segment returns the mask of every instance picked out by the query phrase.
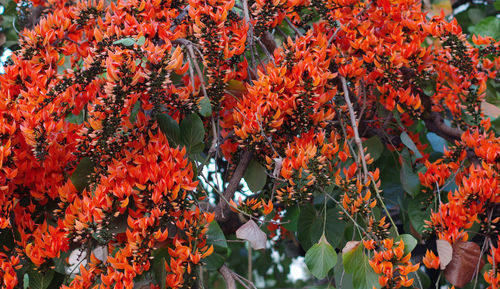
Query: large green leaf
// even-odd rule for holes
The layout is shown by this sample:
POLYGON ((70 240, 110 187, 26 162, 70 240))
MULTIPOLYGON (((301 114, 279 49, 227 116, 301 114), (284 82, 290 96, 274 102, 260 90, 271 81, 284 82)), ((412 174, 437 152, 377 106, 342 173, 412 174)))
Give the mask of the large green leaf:
POLYGON ((483 19, 479 22, 473 26, 471 26, 467 29, 473 34, 485 36, 490 36, 499 41, 500 37, 500 19, 494 16, 490 16, 483 19))
POLYGON ((409 200, 408 205, 408 210, 407 208, 408 215, 410 222, 417 232, 422 233, 425 228, 425 220, 429 219, 430 213, 430 207, 423 204, 425 201, 426 196, 422 194, 413 200, 409 200))
POLYGON ((252 160, 248 166, 247 170, 245 171, 244 178, 250 190, 255 193, 256 192, 261 191, 264 186, 265 185, 267 180, 267 176, 265 167, 261 165, 261 164, 254 160, 252 160))
POLYGON ((227 255, 228 249, 228 245, 225 236, 217 222, 213 221, 209 226, 209 229, 207 233, 207 243, 214 246, 214 252, 202 261, 206 264, 206 269, 211 270, 217 270, 223 265, 227 255))
POLYGON ((197 114, 194 113, 187 116, 181 121, 180 126, 180 130, 181 142, 185 145, 188 152, 191 153, 198 153, 203 151, 204 146, 203 142, 205 133, 203 122, 197 114))
MULTIPOLYGON (((336 247, 340 244, 345 229, 346 223, 345 221, 339 219, 339 210, 337 206, 326 209, 326 214, 325 235, 327 240, 332 246, 336 247)), ((320 238, 323 227, 324 221, 324 216, 322 212, 316 219, 313 225, 312 230, 311 239, 312 243, 316 242, 320 238)))
POLYGON ((500 134, 500 117, 497 117, 497 118, 491 121, 492 128, 499 134, 500 134))
POLYGON ((335 251, 331 245, 327 241, 325 235, 322 235, 318 243, 314 244, 306 253, 305 258, 305 262, 312 275, 319 279, 324 279, 327 275, 330 270, 334 267, 337 261, 337 255, 335 251))
POLYGON ((430 144, 431 144, 433 150, 442 153, 444 153, 444 149, 447 148, 447 143, 445 139, 436 134, 432 132, 426 134, 427 139, 428 139, 430 144))
POLYGON ((81 192, 85 189, 89 182, 89 178, 90 174, 94 172, 94 165, 90 159, 91 158, 85 157, 80 160, 80 161, 70 178, 71 181, 77 190, 81 192))
POLYGON ((212 114, 212 109, 210 101, 211 100, 207 97, 205 97, 201 99, 199 103, 199 111, 202 116, 207 117, 211 116, 212 114))
POLYGON ((410 194, 413 198, 417 195, 420 190, 420 180, 417 174, 413 170, 410 155, 408 150, 404 149, 401 154, 403 159, 402 166, 400 172, 400 177, 401 183, 406 192, 410 194))
POLYGON ((165 289, 166 287, 166 278, 167 274, 165 264, 166 258, 169 254, 168 253, 168 248, 159 248, 153 251, 153 259, 152 270, 154 274, 154 278, 156 282, 160 287, 161 289, 165 289))
POLYGON ((158 114, 157 117, 158 124, 163 134, 166 136, 170 146, 176 146, 180 144, 181 142, 180 133, 180 129, 179 125, 171 116, 166 113, 162 113, 164 114, 158 114))
POLYGON ((78 115, 72 114, 74 113, 68 113, 70 114, 66 115, 65 120, 71 123, 80 125, 81 124, 85 121, 84 113, 84 109, 82 109, 78 115))
POLYGON ((379 137, 375 135, 375 136, 372 137, 368 139, 363 142, 363 146, 366 148, 368 153, 370 154, 374 161, 378 159, 380 157, 384 150, 384 146, 379 137))
POLYGON ((346 272, 352 274, 353 280, 353 284, 355 289, 367 289, 380 288, 378 280, 378 276, 373 270, 369 264, 368 257, 364 254, 362 245, 358 244, 356 247, 342 254, 344 268, 346 272))
POLYGON ((344 268, 343 263, 342 255, 338 255, 337 263, 334 268, 334 272, 335 284, 337 288, 346 289, 354 289, 353 281, 353 277, 352 274, 346 272, 344 268))
POLYGON ((50 270, 46 272, 39 272, 34 270, 30 270, 28 273, 29 279, 29 288, 32 289, 47 289, 50 284, 54 276, 54 271, 50 270))
POLYGON ((300 215, 300 210, 298 206, 291 206, 286 208, 286 211, 282 221, 282 225, 286 230, 294 232, 297 232, 299 215, 300 215))
POLYGON ((309 204, 300 207, 300 215, 299 213, 297 236, 299 242, 304 249, 307 250, 311 247, 314 242, 311 241, 312 228, 315 221, 317 217, 316 212, 313 206, 309 204))
POLYGON ((141 106, 141 102, 139 99, 134 105, 131 111, 129 119, 131 123, 135 123, 137 119, 138 112, 140 111, 141 106))
MULTIPOLYGON (((321 238, 323 232, 324 218, 323 212, 317 212, 314 206, 310 205, 300 206, 300 212, 297 227, 297 237, 302 247, 307 250, 321 238)), ((346 223, 345 221, 339 221, 338 207, 335 206, 326 210, 326 214, 325 235, 328 242, 334 247, 338 246, 342 238, 346 223)))
POLYGON ((380 172, 381 187, 383 194, 384 199, 386 200, 389 205, 399 205, 400 200, 404 198, 404 193, 400 178, 394 177, 400 174, 400 166, 396 156, 392 154, 389 150, 384 150, 381 156, 374 164, 374 166, 379 168, 380 172))
POLYGON ((123 38, 115 41, 112 43, 116 45, 120 44, 126 46, 131 46, 136 43, 135 39, 127 37, 128 38, 123 38))
POLYGON ((401 140, 406 147, 413 151, 415 155, 417 158, 421 158, 422 156, 418 149, 416 145, 410 137, 405 131, 403 131, 400 136, 401 140))
POLYGON ((404 253, 405 255, 408 254, 413 251, 417 244, 417 241, 412 235, 408 234, 402 234, 397 237, 396 241, 403 240, 404 244, 404 253))

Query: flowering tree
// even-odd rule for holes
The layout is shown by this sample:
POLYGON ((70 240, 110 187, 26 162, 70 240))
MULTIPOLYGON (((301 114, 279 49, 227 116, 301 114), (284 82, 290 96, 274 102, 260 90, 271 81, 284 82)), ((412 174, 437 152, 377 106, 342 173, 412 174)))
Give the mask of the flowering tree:
MULTIPOLYGON (((15 51, 0 78, 0 282, 2 288, 195 288, 216 288, 221 279, 227 288, 255 288, 252 278, 274 272, 276 286, 285 282, 278 277, 293 257, 304 255, 307 268, 324 288, 426 288, 443 283, 460 287, 479 283, 497 289, 500 282, 498 231, 500 192, 500 144, 498 119, 494 122, 480 109, 488 92, 497 94, 500 44, 488 36, 466 36, 456 21, 423 12, 420 1, 410 0, 255 0, 175 0, 80 1, 40 0, 18 3, 18 7, 33 11, 31 22, 19 35, 19 49, 15 51), (242 257, 249 275, 242 278, 242 257), (279 261, 269 255, 276 251, 279 261)), ((274 286, 262 279, 262 286, 274 286)))

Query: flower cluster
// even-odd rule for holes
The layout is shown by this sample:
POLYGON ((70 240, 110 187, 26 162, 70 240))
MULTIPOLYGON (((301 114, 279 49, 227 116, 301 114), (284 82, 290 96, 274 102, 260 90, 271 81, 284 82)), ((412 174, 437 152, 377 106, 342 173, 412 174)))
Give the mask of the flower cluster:
POLYGON ((488 256, 488 262, 492 265, 492 269, 489 270, 484 273, 484 278, 489 285, 488 289, 492 289, 497 288, 500 286, 500 267, 499 269, 500 261, 500 245, 497 241, 497 247, 492 246, 490 252, 488 256))
POLYGON ((380 249, 375 249, 375 242, 372 240, 363 242, 366 248, 370 250, 374 250, 374 256, 369 262, 375 273, 380 274, 379 281, 382 288, 393 288, 408 287, 413 284, 413 279, 408 277, 409 274, 418 270, 420 264, 412 264, 410 260, 411 258, 411 253, 405 254, 405 245, 403 239, 395 243, 393 239, 385 239, 380 242, 380 249))

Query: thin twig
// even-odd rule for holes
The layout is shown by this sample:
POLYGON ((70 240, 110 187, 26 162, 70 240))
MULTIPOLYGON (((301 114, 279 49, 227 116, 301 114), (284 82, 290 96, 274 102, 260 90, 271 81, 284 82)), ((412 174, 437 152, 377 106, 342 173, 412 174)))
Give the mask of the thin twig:
POLYGON ((303 37, 303 33, 299 30, 298 29, 286 16, 285 20, 287 23, 298 36, 303 37))
POLYGON ((226 265, 222 265, 219 269, 219 271, 222 276, 224 280, 226 285, 226 289, 236 289, 236 283, 234 278, 233 273, 226 265))
POLYGON ((349 93, 347 85, 345 78, 342 75, 340 78, 342 83, 342 87, 344 92, 344 97, 349 110, 349 114, 351 123, 354 133, 354 138, 355 142, 358 147, 359 153, 361 157, 361 162, 363 167, 364 175, 364 180, 365 184, 368 179, 368 175, 369 175, 366 162, 364 155, 364 149, 360 138, 354 110, 352 104, 350 100, 349 93))
POLYGON ((340 78, 342 83, 342 87, 344 92, 344 97, 349 110, 350 119, 351 123, 354 133, 354 137, 356 145, 357 145, 363 167, 364 175, 364 184, 370 178, 376 193, 377 198, 394 228, 398 228, 397 227, 383 201, 375 181, 371 175, 369 174, 364 153, 364 149, 360 138, 358 128, 354 111, 352 104, 349 97, 349 91, 347 85, 346 80, 342 75, 340 78))
MULTIPOLYGON (((233 174, 232 178, 231 178, 227 187, 224 192, 223 197, 227 200, 231 200, 233 197, 239 186, 239 184, 253 156, 253 152, 250 150, 246 150, 243 154, 233 174)), ((229 205, 225 202, 219 202, 216 208, 215 212, 215 216, 216 220, 225 220, 224 212, 229 209, 229 205)))

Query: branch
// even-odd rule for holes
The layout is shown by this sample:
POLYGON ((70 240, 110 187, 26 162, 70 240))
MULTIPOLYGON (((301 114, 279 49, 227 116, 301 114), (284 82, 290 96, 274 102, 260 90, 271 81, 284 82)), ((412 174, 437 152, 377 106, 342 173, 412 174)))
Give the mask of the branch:
MULTIPOLYGON (((223 197, 227 200, 231 200, 233 197, 239 186, 239 184, 253 156, 253 152, 247 149, 243 154, 231 178, 227 187, 224 192, 223 197)), ((215 210, 215 219, 220 222, 226 222, 228 219, 228 214, 225 213, 229 211, 229 205, 225 202, 221 200, 218 204, 215 210)))
MULTIPOLYGON (((397 228, 392 218, 381 197, 380 193, 378 189, 375 181, 371 175, 370 175, 368 170, 364 153, 364 149, 359 134, 356 118, 352 104, 349 97, 349 91, 347 85, 346 80, 342 75, 340 78, 342 83, 342 87, 344 92, 344 97, 348 107, 349 111, 350 119, 351 123, 354 133, 355 142, 358 148, 358 149, 363 167, 364 173, 364 182, 366 183, 369 178, 370 178, 376 192, 377 197, 386 214, 394 228, 397 228)), ((398 235, 396 231, 397 236, 398 235)))
POLYGON ((277 44, 273 36, 269 31, 265 31, 260 38, 260 39, 266 48, 269 53, 273 54, 274 50, 277 48, 277 44))
POLYGON ((364 181, 366 182, 368 178, 368 171, 366 161, 364 154, 364 150, 359 134, 356 118, 352 104, 349 97, 349 92, 345 78, 341 76, 340 78, 342 83, 342 87, 344 92, 344 97, 348 107, 349 111, 350 120, 354 133, 354 139, 359 151, 364 173, 364 181))
MULTIPOLYGON (((424 113, 422 114, 422 118, 428 130, 435 133, 440 136, 452 143, 456 140, 461 140, 462 131, 460 129, 451 127, 446 125, 440 113, 432 111, 432 102, 429 96, 425 94, 422 90, 415 87, 412 87, 412 93, 418 94, 421 100, 422 105, 424 109, 424 113)), ((403 73, 408 74, 411 78, 413 71, 403 71, 403 73)))
POLYGON ((224 280, 226 285, 226 289, 236 289, 236 283, 232 272, 226 265, 222 265, 219 271, 222 276, 224 280))
POLYGON ((438 112, 432 112, 423 117, 424 122, 428 130, 435 133, 444 138, 452 143, 456 140, 461 140, 462 131, 460 129, 451 127, 445 124, 443 119, 438 112))

